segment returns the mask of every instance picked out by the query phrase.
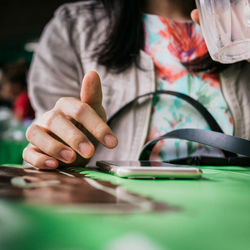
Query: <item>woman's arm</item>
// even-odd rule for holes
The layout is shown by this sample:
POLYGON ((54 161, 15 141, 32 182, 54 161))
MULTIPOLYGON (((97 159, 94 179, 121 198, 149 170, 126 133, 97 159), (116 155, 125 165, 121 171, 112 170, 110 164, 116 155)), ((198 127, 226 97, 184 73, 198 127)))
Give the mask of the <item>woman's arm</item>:
POLYGON ((28 82, 29 86, 28 87, 30 99, 36 113, 36 118, 39 119, 43 113, 53 108, 58 99, 65 96, 71 96, 79 98, 80 85, 84 75, 84 68, 78 55, 79 53, 79 47, 76 39, 71 38, 72 34, 75 33, 76 25, 73 19, 67 19, 62 9, 55 14, 55 16, 45 28, 40 40, 38 48, 36 51, 30 70, 28 82))
POLYGON ((38 124, 31 125, 27 131, 27 138, 31 145, 24 150, 23 155, 24 160, 36 167, 43 169, 52 169, 58 167, 61 162, 68 164, 73 164, 79 154, 80 163, 84 163, 89 158, 93 156, 95 150, 93 138, 109 148, 114 148, 117 144, 117 140, 109 127, 105 124, 105 112, 102 106, 102 95, 100 79, 98 75, 94 72, 88 72, 82 83, 83 72, 83 68, 80 61, 79 47, 76 43, 78 40, 73 37, 76 20, 71 21, 62 15, 58 14, 50 23, 46 28, 41 40, 32 65, 29 80, 29 91, 32 103, 38 119, 38 124))

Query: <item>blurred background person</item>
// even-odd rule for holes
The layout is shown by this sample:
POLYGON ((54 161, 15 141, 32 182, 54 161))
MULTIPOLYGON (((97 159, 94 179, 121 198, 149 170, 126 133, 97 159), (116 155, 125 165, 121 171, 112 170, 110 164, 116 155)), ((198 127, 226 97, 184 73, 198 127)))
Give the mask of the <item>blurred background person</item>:
POLYGON ((22 122, 26 120, 33 120, 34 116, 34 112, 30 103, 27 91, 27 80, 28 66, 24 60, 20 60, 18 61, 7 65, 3 67, 1 80, 0 91, 0 97, 3 104, 7 104, 12 107, 13 114, 18 120, 22 122))
MULTIPOLYGON (((12 105, 10 101, 3 99, 3 98, 0 93, 0 109, 3 108, 11 109, 12 107, 12 105)), ((3 75, 2 71, 2 67, 0 65, 0 91, 1 93, 2 83, 2 73, 3 75)))

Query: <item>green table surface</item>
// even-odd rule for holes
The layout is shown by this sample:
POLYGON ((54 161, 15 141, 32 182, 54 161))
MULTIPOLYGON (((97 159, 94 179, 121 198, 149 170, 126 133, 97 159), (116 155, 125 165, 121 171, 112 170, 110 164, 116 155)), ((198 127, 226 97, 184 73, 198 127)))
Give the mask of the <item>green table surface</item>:
POLYGON ((120 186, 130 191, 173 206, 178 206, 181 210, 161 213, 144 213, 122 214, 98 215, 89 213, 59 212, 56 206, 41 206, 18 202, 0 201, 0 250, 11 249, 44 249, 48 250, 67 249, 86 249, 90 250, 101 249, 107 250, 120 249, 136 250, 183 249, 250 249, 250 168, 230 167, 203 167, 204 178, 199 180, 134 180, 122 179, 111 175, 90 170, 81 169, 81 173, 87 174, 91 178, 107 181, 120 186))
POLYGON ((27 146, 28 142, 24 140, 25 141, 20 141, 4 140, 0 140, 0 164, 22 164, 23 160, 22 157, 22 153, 23 149, 27 146))

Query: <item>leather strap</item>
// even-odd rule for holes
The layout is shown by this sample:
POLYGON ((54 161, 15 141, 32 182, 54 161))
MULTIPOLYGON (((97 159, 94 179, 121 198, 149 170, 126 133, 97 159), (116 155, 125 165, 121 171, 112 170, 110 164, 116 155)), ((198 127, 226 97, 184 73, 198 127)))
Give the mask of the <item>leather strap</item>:
POLYGON ((216 157, 200 156, 194 156, 190 157, 174 159, 169 161, 163 161, 171 164, 186 165, 206 166, 213 166, 217 167, 220 166, 226 167, 224 166, 236 166, 249 167, 250 165, 250 157, 238 157, 220 158, 216 157))
POLYGON ((182 139, 208 145, 216 148, 231 152, 250 157, 250 141, 241 138, 228 135, 212 131, 199 129, 181 129, 179 130, 175 130, 164 135, 154 140, 147 143, 144 147, 140 155, 139 160, 149 160, 150 155, 153 149, 157 142, 161 140, 172 138, 178 139, 182 139))
POLYGON ((114 114, 110 117, 107 123, 110 126, 112 122, 118 115, 124 111, 129 107, 134 104, 140 99, 144 98, 145 97, 160 95, 169 95, 178 97, 185 101, 191 105, 199 112, 209 125, 210 129, 214 131, 223 133, 223 131, 217 122, 207 109, 199 102, 187 95, 178 92, 172 91, 166 91, 160 90, 162 91, 150 92, 137 97, 123 106, 114 114))
MULTIPOLYGON (((187 95, 177 92, 171 91, 167 91, 161 90, 163 91, 150 92, 137 97, 126 104, 122 107, 114 114, 110 118, 107 123, 110 127, 113 121, 118 115, 124 111, 129 107, 134 104, 140 99, 151 96, 162 95, 169 95, 178 97, 185 101, 194 107, 202 116, 206 121, 212 131, 220 133, 219 134, 215 139, 214 134, 210 133, 211 134, 206 133, 207 130, 195 130, 197 129, 189 130, 184 129, 179 131, 173 131, 164 135, 157 139, 147 144, 144 148, 141 154, 140 159, 149 157, 149 153, 153 148, 156 143, 160 140, 168 138, 173 138, 184 139, 194 141, 212 146, 215 145, 219 149, 221 149, 226 157, 237 157, 236 153, 240 153, 229 147, 227 150, 227 146, 223 144, 222 140, 220 144, 213 143, 217 140, 216 138, 224 138, 225 143, 229 141, 225 139, 228 137, 222 133, 223 131, 217 122, 207 109, 199 102, 187 95), (219 137, 219 135, 224 135, 224 137, 219 137)), ((248 144, 249 149, 250 148, 250 144, 248 144)))

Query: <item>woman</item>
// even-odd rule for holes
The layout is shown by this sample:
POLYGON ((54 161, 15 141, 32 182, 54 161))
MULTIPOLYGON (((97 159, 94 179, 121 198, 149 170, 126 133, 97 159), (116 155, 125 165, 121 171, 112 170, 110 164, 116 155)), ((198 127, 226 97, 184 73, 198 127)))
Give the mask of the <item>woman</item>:
MULTIPOLYGON (((32 103, 36 111, 37 124, 30 127, 27 132, 27 138, 32 145, 25 149, 23 155, 25 161, 41 169, 55 169, 62 163, 74 165, 85 164, 92 157, 91 163, 101 159, 137 159, 145 142, 156 137, 167 131, 181 127, 207 128, 206 122, 190 106, 175 98, 156 98, 142 101, 136 106, 121 115, 114 123, 112 130, 104 122, 123 105, 137 96, 158 89, 169 89, 189 94, 205 105, 218 121, 226 133, 246 138, 250 138, 250 118, 249 109, 250 95, 248 85, 250 68, 248 63, 244 62, 234 65, 223 65, 213 62, 209 56, 198 25, 191 22, 190 12, 194 21, 198 22, 198 14, 195 8, 195 1, 146 0, 142 1, 129 0, 95 0, 66 5, 60 8, 44 31, 39 48, 34 59, 29 81, 29 89, 32 103), (104 144, 95 149, 98 143, 104 144)), ((163 159, 167 157, 177 157, 200 153, 219 154, 205 146, 176 142, 160 143, 152 154, 152 159, 163 159)))

